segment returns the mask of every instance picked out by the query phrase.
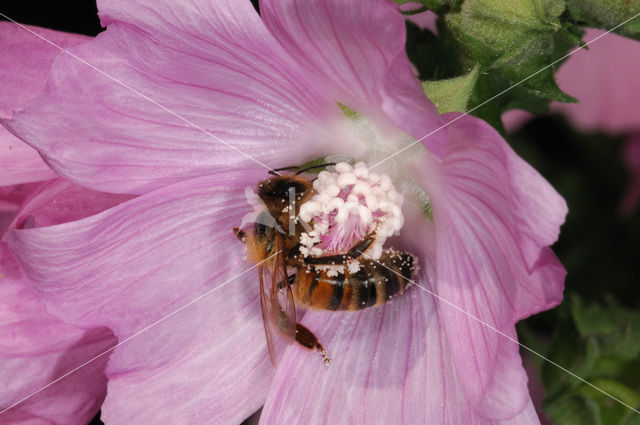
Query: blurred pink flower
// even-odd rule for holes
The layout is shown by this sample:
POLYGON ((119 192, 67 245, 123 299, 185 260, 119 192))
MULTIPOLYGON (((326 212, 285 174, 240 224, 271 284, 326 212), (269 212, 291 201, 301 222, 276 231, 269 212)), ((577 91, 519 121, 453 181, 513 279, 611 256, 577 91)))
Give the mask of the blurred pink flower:
MULTIPOLYGON (((308 312, 301 321, 319 335, 335 361, 328 369, 316 355, 291 345, 274 374, 265 349, 256 273, 242 260, 243 248, 230 232, 248 210, 243 189, 266 177, 266 170, 247 155, 271 167, 286 166, 329 155, 344 155, 373 165, 457 115, 438 116, 433 104, 425 97, 404 52, 404 22, 395 5, 386 1, 293 0, 261 1, 261 20, 248 1, 135 2, 99 1, 102 23, 109 28, 93 41, 69 50, 130 88, 123 86, 67 54, 56 58, 45 92, 5 125, 38 150, 59 174, 81 185, 106 192, 141 195, 98 214, 56 226, 11 230, 7 236, 12 252, 51 314, 82 328, 107 326, 124 343, 111 353, 105 372, 109 384, 102 410, 104 423, 238 423, 265 403, 260 423, 539 424, 527 390, 527 381, 516 344, 415 286, 392 303, 358 313, 308 312), (360 113, 360 119, 346 118, 337 101, 360 113), (180 307, 215 289, 213 293, 184 309, 180 307)), ((405 153, 385 162, 380 169, 406 185, 405 228, 395 245, 419 255, 422 270, 417 283, 514 339, 516 321, 560 303, 565 271, 548 247, 555 241, 567 210, 564 201, 543 178, 519 158, 487 123, 466 116, 405 153), (432 207, 433 221, 421 212, 427 200, 432 207)))
MULTIPOLYGON (((8 22, 0 22, 0 46, 3 53, 0 57, 0 80, 4 83, 0 92, 0 118, 11 118, 14 111, 20 110, 26 103, 34 98, 43 89, 49 69, 57 52, 48 45, 44 45, 42 41, 18 26, 8 22)), ((34 188, 29 183, 50 179, 56 176, 40 158, 36 151, 12 135, 6 128, 0 126, 0 191, 0 238, 13 219, 23 199, 34 188)), ((72 46, 89 40, 89 37, 72 34, 67 34, 35 27, 28 28, 64 47, 72 46)))
MULTIPOLYGON (((557 80, 560 87, 566 92, 579 100, 579 104, 553 103, 550 111, 565 113, 580 128, 587 131, 607 131, 613 133, 628 133, 630 136, 623 153, 631 174, 631 179, 627 193, 621 205, 622 213, 629 214, 634 210, 640 200, 640 136, 640 80, 637 73, 640 68, 640 43, 613 33, 603 35, 605 30, 587 29, 584 41, 589 42, 602 35, 590 45, 587 50, 580 50, 570 56, 557 72, 557 80)), ((507 129, 514 129, 533 116, 520 110, 506 112, 503 118, 507 129)))
MULTIPOLYGON (((78 327, 65 323, 47 312, 44 304, 29 287, 29 283, 22 274, 5 241, 0 240, 0 378, 3 384, 0 394, 0 411, 16 403, 116 344, 117 340, 112 331, 105 327, 78 327)), ((9 425, 36 424, 56 424, 83 425, 89 422, 99 409, 106 395, 107 383, 104 370, 109 356, 103 356, 50 387, 38 393, 1 415, 1 423, 9 425)), ((32 225, 53 225, 64 221, 80 219, 112 206, 131 197, 122 195, 102 194, 56 179, 33 186, 13 221, 14 228, 28 221, 32 225)))
MULTIPOLYGON (((0 92, 0 119, 12 118, 12 112, 21 110, 24 105, 37 96, 44 87, 49 69, 58 51, 32 34, 10 22, 0 22, 0 43, 3 53, 0 57, 0 79, 3 83, 0 92)), ((0 128, 0 186, 6 186, 44 180, 55 177, 55 175, 42 161, 35 150, 19 140, 3 127, 0 128)), ((28 28, 62 47, 69 47, 88 41, 89 37, 73 34, 68 34, 36 27, 28 28)))
MULTIPOLYGON (((71 184, 60 179, 43 181, 55 177, 33 149, 12 135, 5 128, 0 128, 0 162, 2 170, 0 174, 0 380, 3 384, 0 393, 0 411, 13 404, 87 361, 87 357, 101 352, 117 343, 113 333, 105 327, 82 329, 65 323, 48 313, 44 305, 28 285, 2 236, 9 227, 40 225, 51 225, 92 215, 131 196, 101 194, 71 184)), ((106 395, 106 378, 103 370, 109 356, 105 356, 55 385, 40 392, 2 415, 0 423, 10 425, 37 424, 55 424, 84 425, 95 415, 106 395)), ((5 84, 0 94, 0 117, 10 118, 13 110, 19 110, 44 87, 48 71, 57 52, 17 25, 1 22, 0 27, 0 48, 5 54, 0 57, 0 76, 5 84)), ((90 38, 33 27, 28 28, 63 46, 76 45, 90 38)))

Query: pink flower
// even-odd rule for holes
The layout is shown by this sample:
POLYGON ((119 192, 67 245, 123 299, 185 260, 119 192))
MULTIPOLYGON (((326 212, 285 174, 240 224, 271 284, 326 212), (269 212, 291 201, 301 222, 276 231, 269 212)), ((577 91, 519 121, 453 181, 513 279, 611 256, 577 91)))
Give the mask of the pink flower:
POLYGON ((69 50, 113 79, 68 55, 58 55, 44 93, 5 125, 39 151, 56 172, 81 185, 106 192, 141 195, 94 216, 54 226, 11 230, 7 236, 12 253, 51 313, 76 327, 109 327, 122 344, 112 352, 105 370, 109 385, 102 409, 104 423, 238 423, 264 404, 261 423, 334 423, 523 424, 538 423, 526 386, 518 345, 496 332, 515 338, 515 321, 560 303, 564 270, 548 247, 555 241, 567 210, 563 199, 484 122, 468 116, 376 167, 405 189, 405 226, 392 245, 420 256, 421 274, 415 282, 441 299, 415 286, 393 302, 357 313, 308 312, 301 321, 319 336, 334 360, 328 369, 315 354, 290 345, 277 369, 272 368, 265 348, 256 274, 243 259, 243 247, 230 232, 248 210, 243 190, 267 177, 265 167, 287 166, 330 155, 342 155, 373 166, 457 115, 438 116, 433 104, 426 99, 404 52, 404 22, 394 5, 388 1, 289 0, 261 2, 262 21, 247 1, 125 3, 113 0, 98 3, 103 24, 109 27, 93 41, 69 50), (360 114, 356 120, 342 113, 337 101, 360 114), (478 322, 443 299, 485 323, 478 322), (422 210, 431 207, 432 220, 422 210))

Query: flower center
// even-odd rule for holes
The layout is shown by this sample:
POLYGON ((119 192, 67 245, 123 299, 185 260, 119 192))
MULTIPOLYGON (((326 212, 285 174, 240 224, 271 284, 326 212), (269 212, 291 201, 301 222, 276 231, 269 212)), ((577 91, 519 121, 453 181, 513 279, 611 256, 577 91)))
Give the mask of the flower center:
MULTIPOLYGON (((312 226, 312 230, 300 234, 301 252, 304 256, 323 256, 346 253, 368 235, 372 235, 375 240, 366 250, 367 257, 375 260, 379 259, 386 239, 401 229, 404 219, 401 210, 403 197, 396 189, 387 175, 371 173, 362 161, 352 166, 347 163, 341 162, 335 165, 333 172, 321 171, 312 184, 316 194, 300 207, 299 219, 312 226)), ((359 270, 359 265, 355 262, 349 267, 352 272, 359 270)))

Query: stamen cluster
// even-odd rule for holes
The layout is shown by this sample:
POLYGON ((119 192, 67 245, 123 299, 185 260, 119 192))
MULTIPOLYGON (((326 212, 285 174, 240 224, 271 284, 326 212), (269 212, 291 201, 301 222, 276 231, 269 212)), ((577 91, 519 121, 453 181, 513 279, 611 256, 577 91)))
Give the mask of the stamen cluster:
MULTIPOLYGON (((375 240, 366 250, 367 258, 379 259, 386 239, 401 229, 404 219, 401 209, 403 197, 396 189, 387 175, 371 173, 362 161, 352 166, 344 162, 336 164, 333 171, 321 171, 313 184, 316 194, 300 207, 299 219, 311 225, 313 230, 300 234, 301 252, 304 256, 322 256, 346 253, 357 243, 369 235, 373 236, 375 240)), ((359 271, 359 262, 354 261, 348 264, 350 272, 359 271)))

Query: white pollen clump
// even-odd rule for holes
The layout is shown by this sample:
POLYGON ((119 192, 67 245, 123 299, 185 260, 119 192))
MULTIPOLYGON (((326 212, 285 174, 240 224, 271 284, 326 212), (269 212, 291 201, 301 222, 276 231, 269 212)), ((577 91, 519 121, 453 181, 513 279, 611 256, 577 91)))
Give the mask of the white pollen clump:
MULTIPOLYGON (((310 200, 301 205, 299 213, 300 220, 312 226, 312 230, 300 234, 301 252, 305 257, 344 254, 370 234, 375 240, 366 250, 366 256, 360 258, 379 260, 385 240, 401 229, 404 219, 401 209, 403 197, 395 188, 389 176, 369 172, 368 168, 362 161, 352 166, 344 161, 336 164, 333 171, 322 171, 313 182, 313 187, 316 193, 310 200)), ((347 267, 352 274, 360 270, 360 263, 356 260, 348 260, 347 267)))

